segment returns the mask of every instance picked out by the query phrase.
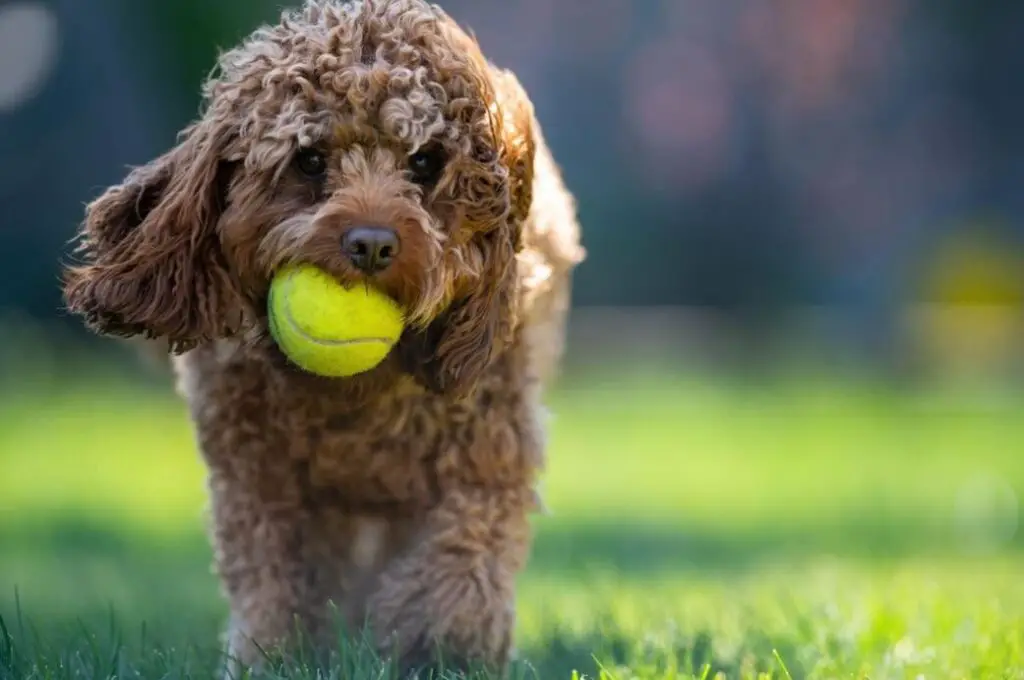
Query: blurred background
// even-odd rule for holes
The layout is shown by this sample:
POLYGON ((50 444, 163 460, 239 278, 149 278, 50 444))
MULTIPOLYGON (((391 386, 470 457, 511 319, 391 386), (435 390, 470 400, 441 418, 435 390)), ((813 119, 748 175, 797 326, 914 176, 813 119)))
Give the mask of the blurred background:
MULTIPOLYGON (((444 7, 474 29, 494 60, 515 69, 534 97, 540 118, 579 202, 590 257, 577 276, 576 301, 582 322, 610 307, 629 310, 631 322, 613 326, 627 336, 641 329, 673 345, 697 335, 722 359, 769 364, 787 353, 797 332, 827 361, 850 360, 887 371, 977 369, 1003 376, 1019 362, 1024 194, 1024 134, 1019 79, 1024 57, 1020 43, 1021 3, 894 0, 783 0, 767 4, 741 0, 585 0, 451 1, 444 7)), ((278 1, 162 2, 23 0, 0 5, 0 203, 4 260, 0 308, 16 321, 73 339, 79 324, 60 315, 56 267, 87 200, 172 144, 175 132, 197 113, 199 85, 218 54, 262 21, 277 18, 278 1)))
MULTIPOLYGON (((926 555, 1017 554, 1017 498, 1024 485, 1024 403, 1020 391, 1024 352, 1024 3, 939 0, 446 0, 442 6, 474 31, 494 62, 514 69, 531 94, 548 140, 578 201, 588 258, 576 274, 567 370, 551 400, 555 414, 548 491, 555 515, 541 522, 530 583, 579 578, 586 569, 641 581, 654 573, 725 573, 777 559, 884 559, 926 555)), ((0 568, 0 613, 18 598, 43 622, 71 620, 112 606, 133 621, 180 605, 206 622, 221 616, 203 534, 203 481, 187 421, 162 372, 150 370, 116 343, 89 338, 60 308, 58 270, 88 199, 167 148, 198 109, 198 91, 218 52, 279 13, 279 2, 259 0, 9 0, 0 4, 0 568)))

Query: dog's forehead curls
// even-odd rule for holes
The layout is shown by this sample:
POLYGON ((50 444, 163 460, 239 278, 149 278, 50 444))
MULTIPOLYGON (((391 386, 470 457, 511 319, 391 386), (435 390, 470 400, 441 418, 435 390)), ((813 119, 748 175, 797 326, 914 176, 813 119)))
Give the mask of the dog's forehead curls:
POLYGON ((356 144, 389 148, 407 156, 434 142, 440 144, 456 164, 491 161, 502 141, 501 116, 488 74, 488 65, 475 41, 438 7, 419 0, 381 0, 341 4, 321 0, 284 15, 278 24, 255 31, 241 46, 222 55, 217 75, 208 84, 206 94, 210 113, 240 117, 239 143, 248 146, 244 158, 249 171, 278 169, 298 147, 324 146, 339 151, 356 144))

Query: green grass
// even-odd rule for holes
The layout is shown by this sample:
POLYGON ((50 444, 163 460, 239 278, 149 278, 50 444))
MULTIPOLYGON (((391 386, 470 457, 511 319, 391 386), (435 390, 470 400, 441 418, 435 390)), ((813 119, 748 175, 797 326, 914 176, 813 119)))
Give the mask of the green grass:
MULTIPOLYGON (((534 556, 520 583, 518 642, 522 659, 513 671, 520 676, 570 680, 574 672, 594 678, 856 678, 1024 678, 1024 539, 1018 529, 1016 500, 1024 489, 1024 398, 985 399, 973 394, 899 391, 861 382, 802 379, 747 386, 648 372, 570 380, 550 399, 554 417, 545 495, 553 514, 537 519, 534 556)), ((0 398, 0 678, 211 677, 224 613, 204 536, 202 473, 183 406, 165 389, 154 390, 125 382, 70 379, 0 398)), ((387 677, 355 643, 341 643, 333 677, 387 677)), ((292 658, 273 677, 315 678, 315 671, 292 658)))

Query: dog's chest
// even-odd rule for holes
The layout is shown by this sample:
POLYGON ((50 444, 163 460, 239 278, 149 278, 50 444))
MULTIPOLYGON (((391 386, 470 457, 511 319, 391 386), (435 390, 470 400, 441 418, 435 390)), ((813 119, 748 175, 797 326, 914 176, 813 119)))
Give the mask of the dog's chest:
POLYGON ((460 437, 457 424, 451 421, 448 409, 424 396, 396 391, 355 408, 341 400, 325 395, 307 404, 306 416, 300 416, 293 410, 290 417, 300 420, 288 429, 303 439, 304 446, 292 451, 306 462, 311 486, 318 491, 338 494, 340 498, 362 505, 394 505, 429 506, 438 500, 442 488, 439 465, 446 449, 460 437))
POLYGON ((198 428, 203 457, 211 467, 246 465, 255 469, 264 468, 279 476, 285 467, 309 493, 358 511, 396 511, 417 513, 434 505, 449 487, 462 485, 507 487, 531 483, 540 462, 540 437, 533 410, 516 398, 509 399, 507 385, 484 383, 473 401, 454 403, 426 393, 412 385, 399 383, 359 400, 349 399, 343 390, 310 389, 279 374, 224 362, 214 351, 179 364, 179 388, 188 401, 198 428))

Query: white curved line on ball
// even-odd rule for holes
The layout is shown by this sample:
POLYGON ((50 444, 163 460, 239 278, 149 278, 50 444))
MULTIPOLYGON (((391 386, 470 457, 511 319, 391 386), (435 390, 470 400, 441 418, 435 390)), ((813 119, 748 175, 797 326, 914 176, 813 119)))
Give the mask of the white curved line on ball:
POLYGON ((325 339, 312 336, 305 332, 296 322, 292 315, 290 305, 285 304, 285 316, 289 325, 298 335, 307 340, 316 344, 337 347, 375 342, 390 346, 395 342, 392 339, 380 337, 366 337, 346 339, 325 339))

